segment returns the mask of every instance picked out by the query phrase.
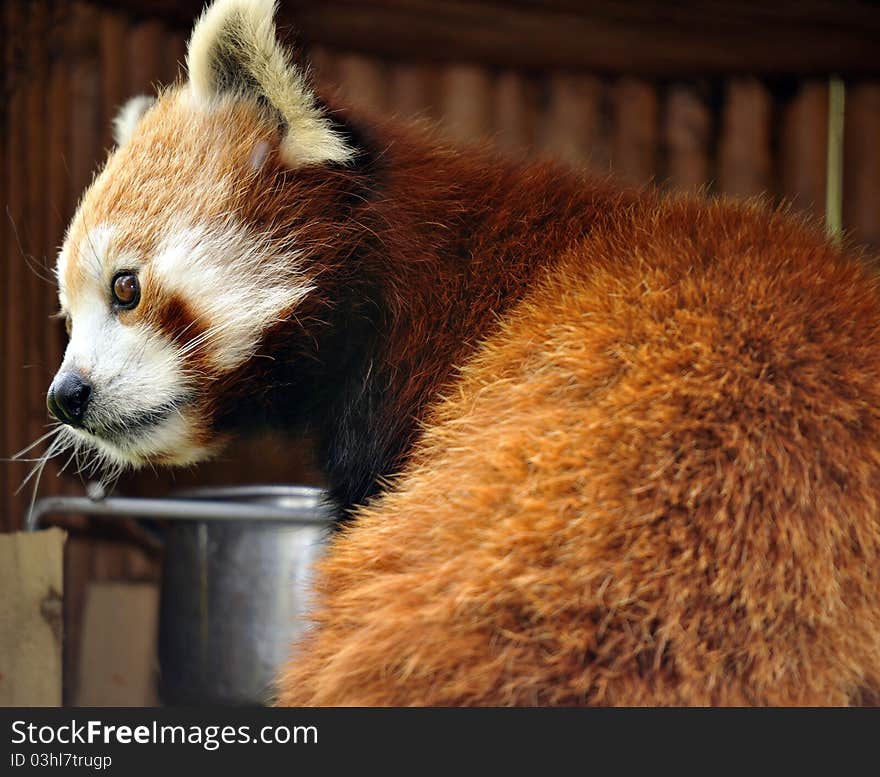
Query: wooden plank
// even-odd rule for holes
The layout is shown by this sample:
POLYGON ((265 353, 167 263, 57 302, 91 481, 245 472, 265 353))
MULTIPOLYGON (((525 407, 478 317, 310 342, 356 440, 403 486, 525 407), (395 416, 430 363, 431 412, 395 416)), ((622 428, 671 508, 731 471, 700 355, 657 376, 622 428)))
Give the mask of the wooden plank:
POLYGON ((173 83, 179 80, 185 80, 186 72, 186 33, 173 27, 166 30, 165 56, 167 60, 166 75, 166 83, 173 83))
POLYGON ((402 63, 394 63, 391 69, 391 99, 395 113, 405 118, 437 118, 439 111, 439 95, 440 87, 438 73, 435 68, 421 64, 402 63))
POLYGON ((101 81, 99 73, 99 19, 97 9, 88 3, 77 1, 73 5, 70 27, 71 31, 69 56, 71 60, 70 89, 71 145, 69 163, 72 189, 78 197, 91 181, 98 162, 103 155, 101 149, 101 81))
POLYGON ((147 583, 95 583, 88 585, 85 595, 81 646, 79 653, 79 686, 74 706, 96 706, 129 707, 156 706, 158 702, 156 686, 159 597, 159 585, 147 583))
MULTIPOLYGON (((21 231, 25 228, 27 180, 26 157, 23 153, 28 135, 26 95, 27 76, 26 45, 22 36, 11 36, 7 43, 7 73, 9 87, 6 96, 8 123, 6 138, 6 164, 0 173, 6 178, 6 209, 0 216, 7 221, 5 274, 0 291, 6 320, 0 337, 5 339, 5 368, 0 379, 5 382, 4 405, 1 411, 4 422, 0 426, 1 441, 0 456, 6 457, 24 447, 27 440, 27 399, 23 368, 27 358, 23 334, 27 318, 27 301, 25 293, 28 271, 20 240, 21 231)), ((8 474, 4 528, 10 530, 21 526, 25 502, 25 493, 14 493, 28 469, 24 465, 15 462, 6 468, 8 474)), ((7 30, 19 30, 24 28, 26 16, 23 2, 10 2, 4 8, 7 30)))
POLYGON ((623 77, 614 84, 612 94, 614 109, 614 125, 612 147, 612 169, 624 180, 631 183, 640 184, 648 182, 655 175, 658 144, 658 109, 659 103, 656 86, 646 80, 630 77, 623 77))
MULTIPOLYGON (((50 53, 47 116, 47 174, 45 192, 47 217, 45 242, 54 255, 60 247, 67 223, 71 216, 75 200, 68 169, 71 145, 70 130, 70 115, 72 107, 69 100, 70 82, 69 62, 66 56, 66 33, 71 12, 70 3, 65 0, 54 0, 52 7, 52 16, 49 37, 49 49, 50 53)), ((62 321, 56 319, 49 321, 44 331, 44 341, 48 363, 56 369, 60 365, 63 352, 66 345, 66 335, 62 321)), ((57 491, 60 484, 48 471, 43 485, 49 492, 57 491)), ((50 288, 48 300, 51 310, 57 310, 58 305, 56 288, 50 288)))
POLYGON ((849 83, 846 91, 844 143, 844 228, 856 241, 867 244, 875 251, 880 251, 880 145, 880 80, 849 83))
POLYGON ((694 190, 707 185, 710 175, 710 149, 712 130, 712 114, 705 95, 694 84, 678 82, 671 85, 667 91, 664 128, 666 159, 666 179, 671 187, 684 190, 694 190))
POLYGON ((58 528, 37 532, 0 535, 0 610, 0 676, 0 706, 60 706, 62 701, 62 648, 63 552, 65 533, 58 528))
POLYGON ((344 96, 352 105, 377 111, 386 111, 390 104, 387 75, 382 63, 370 58, 352 54, 346 54, 339 57, 336 63, 336 76, 339 80, 338 86, 344 96))
POLYGON ((158 82, 164 87, 174 83, 178 76, 178 53, 176 39, 180 40, 180 35, 173 36, 171 35, 167 24, 160 20, 160 37, 158 82))
POLYGON ((601 79, 592 75, 561 72, 550 73, 548 85, 549 101, 544 122, 543 142, 545 149, 558 158, 576 166, 585 165, 594 171, 607 172, 609 164, 609 152, 607 132, 601 113, 601 105, 604 88, 601 79))
POLYGON ((761 82, 754 78, 732 79, 728 85, 725 103, 723 110, 718 166, 718 183, 720 191, 736 196, 749 196, 770 192, 772 187, 772 161, 770 144, 772 101, 768 91, 761 82))
MULTIPOLYGON (((536 67, 575 68, 646 75, 686 76, 712 73, 875 74, 880 72, 876 43, 880 38, 880 9, 876 4, 849 0, 780 0, 770 3, 745 3, 734 0, 689 0, 673 3, 656 0, 622 3, 611 0, 540 2, 520 0, 502 5, 492 0, 283 0, 279 14, 283 23, 301 31, 307 41, 384 57, 440 62, 472 60, 504 67, 536 67)), ((134 13, 153 14, 188 28, 203 6, 203 0, 100 0, 103 4, 125 8, 134 13)))
POLYGON ((64 683, 63 694, 65 706, 70 706, 76 697, 78 690, 79 651, 81 638, 85 588, 91 577, 91 546, 89 541, 82 537, 71 536, 66 544, 64 556, 64 578, 66 585, 64 596, 64 626, 65 642, 63 659, 64 669, 64 683))
POLYGON ((100 124, 102 144, 105 148, 109 148, 114 144, 112 124, 113 120, 129 96, 128 52, 128 26, 126 18, 120 13, 111 10, 103 9, 100 16, 99 57, 101 80, 101 111, 100 124))
POLYGON ((336 66, 338 57, 331 51, 321 46, 311 46, 308 53, 308 76, 321 92, 335 92, 338 88, 338 76, 336 66))
POLYGON ((473 60, 504 67, 555 67, 647 75, 688 75, 714 73, 877 73, 880 68, 876 46, 880 36, 880 9, 857 1, 793 0, 761 4, 721 0, 676 3, 650 2, 533 3, 453 2, 449 0, 287 0, 281 14, 311 42, 383 56, 421 61, 473 60))
POLYGON ((472 142, 488 136, 492 128, 491 78, 486 68, 469 64, 456 64, 447 68, 443 74, 442 93, 442 121, 446 132, 451 136, 464 142, 472 142))
POLYGON ((91 566, 90 579, 94 581, 117 581, 125 579, 127 566, 127 547, 121 543, 112 541, 93 539, 91 543, 91 566))
POLYGON ((48 61, 47 41, 50 21, 47 0, 35 0, 28 7, 26 36, 27 48, 27 83, 25 97, 27 140, 24 148, 26 169, 26 199, 25 220, 20 236, 28 262, 28 269, 23 278, 26 303, 26 316, 20 333, 24 340, 25 362, 23 389, 25 396, 20 412, 27 415, 25 444, 30 444, 46 432, 49 419, 44 396, 55 370, 43 347, 43 331, 53 310, 45 289, 54 283, 49 270, 51 247, 45 243, 45 183, 48 172, 46 160, 47 131, 45 118, 47 101, 48 61))
POLYGON ((782 107, 779 128, 780 137, 779 148, 780 194, 797 208, 822 218, 825 208, 828 124, 828 90, 827 81, 814 79, 802 81, 793 97, 782 107))
MULTIPOLYGON (((5 213, 7 202, 8 183, 6 173, 9 157, 9 117, 7 100, 0 100, 0 281, 5 282, 6 265, 10 260, 8 237, 10 228, 5 213)), ((11 93, 10 79, 12 70, 10 66, 12 39, 7 33, 8 26, 5 12, 0 12, 0 60, 3 64, 0 74, 0 86, 5 96, 11 93)), ((11 467, 3 461, 0 465, 0 530, 9 530, 11 526, 10 507, 8 497, 11 480, 11 467)), ((9 326, 9 312, 5 306, 5 295, 0 289, 0 326, 4 329, 9 326)), ((6 399, 7 386, 5 377, 0 375, 0 413, 6 413, 6 399)), ((0 365, 8 365, 6 337, 0 335, 0 365)), ((0 429, 0 445, 6 446, 6 434, 0 429)), ((4 458, 12 452, 3 447, 4 458)))
POLYGON ((494 127, 493 141, 499 146, 516 152, 533 149, 535 145, 539 108, 539 98, 538 85, 534 79, 517 70, 505 69, 498 73, 494 83, 493 98, 494 115, 493 119, 494 127))
POLYGON ((158 19, 150 18, 133 25, 130 32, 129 49, 126 53, 129 63, 128 97, 138 94, 154 95, 158 84, 163 80, 164 45, 162 24, 158 19))
POLYGON ((151 582, 158 583, 161 578, 161 558, 156 554, 149 554, 141 548, 132 545, 128 548, 127 557, 127 563, 125 579, 129 581, 151 582))

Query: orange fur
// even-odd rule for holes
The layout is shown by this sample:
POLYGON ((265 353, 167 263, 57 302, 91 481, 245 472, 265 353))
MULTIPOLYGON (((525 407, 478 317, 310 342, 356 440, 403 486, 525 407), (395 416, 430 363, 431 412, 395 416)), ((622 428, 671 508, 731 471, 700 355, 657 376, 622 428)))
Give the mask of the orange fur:
POLYGON ((319 571, 316 625, 280 679, 280 704, 326 705, 427 704, 844 704, 876 699, 880 688, 880 382, 880 315, 876 279, 858 261, 825 244, 820 235, 782 214, 728 202, 660 201, 647 194, 626 213, 569 248, 481 345, 435 408, 410 464, 388 493, 358 513, 353 526, 336 539, 319 571))

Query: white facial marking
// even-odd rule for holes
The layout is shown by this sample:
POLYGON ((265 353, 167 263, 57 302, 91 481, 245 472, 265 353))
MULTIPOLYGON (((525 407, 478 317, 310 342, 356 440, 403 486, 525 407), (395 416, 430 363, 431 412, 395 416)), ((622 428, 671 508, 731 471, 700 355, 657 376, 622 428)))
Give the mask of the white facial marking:
MULTIPOLYGON (((188 389, 184 375, 177 360, 175 348, 162 336, 145 325, 123 325, 111 310, 107 294, 90 285, 69 302, 73 325, 71 336, 60 371, 73 370, 87 377, 93 388, 91 422, 97 432, 104 428, 123 429, 138 417, 177 405, 188 389)), ((154 448, 152 437, 162 428, 162 423, 126 441, 126 446, 108 446, 99 442, 99 446, 113 451, 132 462, 152 451, 173 449, 186 440, 185 432, 173 442, 168 430, 161 435, 161 441, 174 447, 154 448)))
POLYGON ((86 430, 70 429, 68 433, 92 446, 108 462, 140 464, 162 454, 180 465, 204 458, 207 452, 192 431, 198 420, 187 400, 197 393, 206 369, 214 375, 235 369, 252 355, 266 329, 284 318, 310 290, 298 251, 279 252, 268 235, 254 234, 231 218, 216 226, 182 225, 172 230, 150 258, 127 253, 115 238, 119 231, 107 223, 89 230, 74 254, 65 246, 58 263, 61 301, 73 321, 72 335, 60 371, 75 370, 89 379, 93 392, 86 418, 86 430), (112 304, 110 288, 114 274, 123 268, 142 271, 142 295, 169 291, 184 300, 208 327, 190 338, 174 339, 147 323, 123 323, 112 304), (75 295, 65 291, 63 281, 71 261, 77 261, 75 295), (200 343, 203 362, 197 371, 190 368, 191 354, 200 343))
MULTIPOLYGON (((144 324, 122 324, 111 305, 110 284, 115 271, 124 268, 138 268, 144 261, 118 250, 114 244, 115 228, 104 223, 89 231, 78 248, 77 269, 81 276, 76 285, 77 294, 66 293, 62 287, 61 300, 73 322, 71 336, 59 372, 74 371, 88 378, 92 386, 88 423, 98 436, 74 429, 72 433, 87 440, 110 458, 135 463, 158 451, 186 451, 189 446, 186 425, 175 409, 190 390, 185 367, 178 358, 177 349, 163 335, 144 324), (152 426, 137 428, 137 419, 159 411, 169 412, 168 418, 152 426), (99 433, 107 428, 113 430, 114 445, 102 439, 99 433), (124 433, 128 425, 136 428, 130 436, 124 433)), ((59 257, 58 274, 62 280, 71 259, 67 248, 59 257)))
POLYGON ((217 227, 183 226, 173 231, 159 247, 152 262, 152 269, 165 288, 179 295, 211 325, 204 337, 209 344, 207 350, 212 366, 223 371, 234 369, 252 355, 263 333, 312 290, 304 277, 300 255, 296 252, 277 255, 269 238, 255 235, 233 220, 217 227))
POLYGON ((235 369, 253 354, 267 328, 283 320, 311 290, 298 251, 279 252, 269 235, 254 234, 231 217, 213 226, 183 224, 171 230, 151 256, 136 256, 119 244, 118 231, 110 224, 101 224, 88 231, 74 251, 69 244, 62 250, 57 267, 61 301, 73 321, 72 335, 59 372, 74 370, 89 379, 93 390, 83 429, 68 429, 67 433, 90 445, 106 462, 140 464, 158 456, 169 457, 178 465, 204 459, 207 452, 193 431, 201 422, 189 400, 197 394, 206 372, 217 374, 235 369), (142 303, 149 304, 149 295, 172 293, 184 301, 207 327, 191 337, 174 340, 148 323, 123 323, 112 302, 110 287, 115 272, 126 269, 140 271, 142 303), (191 369, 191 354, 198 345, 202 360, 198 370, 191 369), (76 284, 65 290, 65 278, 72 269, 76 284))

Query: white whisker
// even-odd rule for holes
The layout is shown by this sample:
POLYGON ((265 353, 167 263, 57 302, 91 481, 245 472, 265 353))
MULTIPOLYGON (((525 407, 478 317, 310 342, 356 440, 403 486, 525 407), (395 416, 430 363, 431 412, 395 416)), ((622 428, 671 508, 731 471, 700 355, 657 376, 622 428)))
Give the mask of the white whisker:
POLYGON ((54 428, 37 439, 26 447, 11 456, 11 460, 23 460, 21 457, 30 451, 44 441, 49 438, 60 433, 64 427, 59 423, 57 423, 54 428))

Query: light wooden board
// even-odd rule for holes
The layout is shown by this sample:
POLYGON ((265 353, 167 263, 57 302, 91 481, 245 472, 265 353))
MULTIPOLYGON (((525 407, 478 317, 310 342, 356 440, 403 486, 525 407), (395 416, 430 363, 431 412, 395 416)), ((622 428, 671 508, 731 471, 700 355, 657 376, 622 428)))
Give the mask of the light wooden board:
POLYGON ((66 533, 58 528, 38 532, 5 534, 0 535, 0 706, 60 706, 62 689, 62 617, 63 595, 63 550, 66 533))
POLYGON ((158 610, 158 584, 145 583, 93 582, 88 585, 86 592, 79 659, 78 688, 73 700, 76 706, 153 706, 158 703, 156 693, 158 610))

